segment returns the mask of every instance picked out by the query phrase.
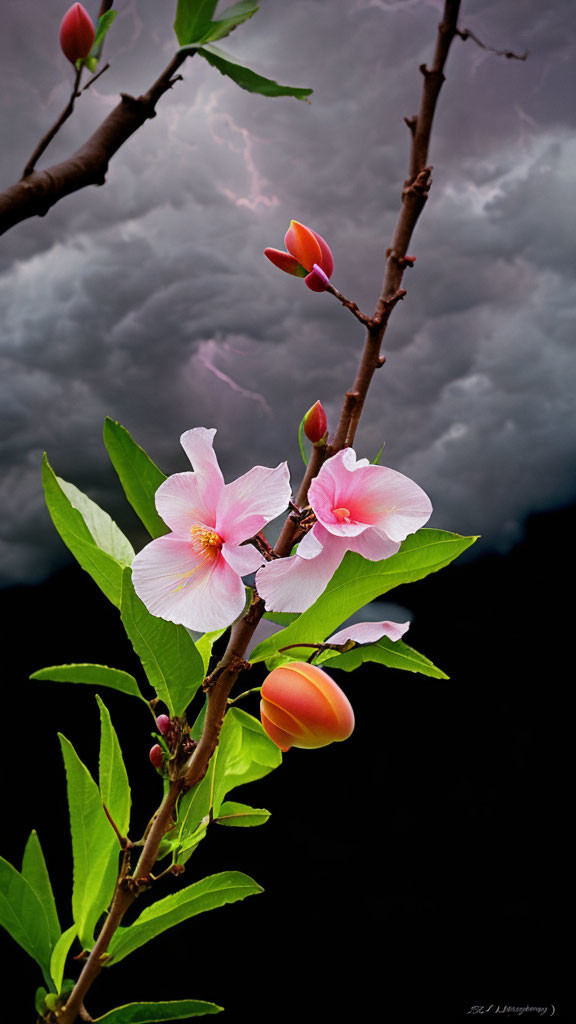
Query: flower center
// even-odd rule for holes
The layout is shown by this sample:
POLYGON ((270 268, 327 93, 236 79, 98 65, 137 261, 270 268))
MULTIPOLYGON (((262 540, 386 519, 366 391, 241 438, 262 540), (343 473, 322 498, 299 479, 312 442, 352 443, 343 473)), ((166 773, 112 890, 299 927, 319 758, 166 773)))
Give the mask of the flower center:
POLYGON ((338 508, 333 508, 332 512, 338 522, 350 522, 350 510, 345 507, 340 507, 338 508))
POLYGON ((223 543, 222 539, 219 534, 215 531, 202 525, 195 525, 190 528, 190 532, 192 539, 192 544, 197 553, 202 554, 206 557, 210 558, 214 558, 218 555, 223 543))

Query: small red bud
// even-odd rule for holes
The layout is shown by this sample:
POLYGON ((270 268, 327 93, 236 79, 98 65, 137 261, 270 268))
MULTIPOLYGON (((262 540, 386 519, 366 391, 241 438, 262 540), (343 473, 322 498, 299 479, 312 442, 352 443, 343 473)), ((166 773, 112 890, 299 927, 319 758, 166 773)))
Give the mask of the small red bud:
POLYGON ((326 414, 320 401, 318 401, 309 409, 304 418, 304 432, 306 436, 313 444, 321 441, 326 433, 327 429, 327 421, 326 414))
POLYGON ((164 736, 170 729, 172 724, 170 718, 166 714, 162 714, 157 717, 156 722, 159 732, 164 736))
POLYGON ((61 48, 64 54, 71 63, 75 64, 77 60, 82 59, 88 56, 94 44, 95 30, 91 19, 81 3, 75 3, 67 12, 61 22, 59 35, 61 48))
POLYGON ((164 756, 163 751, 159 744, 155 744, 151 749, 149 755, 149 759, 152 764, 157 770, 161 770, 163 768, 164 760, 164 756))

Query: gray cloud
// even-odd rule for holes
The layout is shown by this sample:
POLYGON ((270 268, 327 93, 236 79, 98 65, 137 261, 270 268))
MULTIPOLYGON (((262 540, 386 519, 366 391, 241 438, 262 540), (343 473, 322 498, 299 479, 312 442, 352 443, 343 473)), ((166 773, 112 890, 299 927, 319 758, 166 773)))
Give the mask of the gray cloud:
MULTIPOLYGON (((256 18, 226 41, 226 47, 266 75, 315 89, 312 104, 264 99, 243 92, 196 57, 185 69, 186 80, 163 100, 159 113, 114 159, 106 186, 69 197, 44 219, 22 224, 1 240, 0 267, 2 463, 0 549, 5 581, 39 579, 67 557, 44 511, 40 485, 40 453, 46 448, 55 467, 133 529, 100 439, 106 413, 123 422, 168 473, 185 467, 177 437, 195 423, 218 426, 218 453, 229 479, 256 463, 271 465, 288 456, 295 476, 299 471, 295 429, 304 411, 320 396, 334 425, 343 392, 352 381, 362 339, 361 327, 328 296, 314 294, 270 266, 260 254, 267 244, 280 247, 290 216, 311 224, 328 238, 336 257, 335 283, 368 311, 374 304, 404 176, 408 141, 402 118, 416 109, 420 84, 416 65, 429 58, 440 4, 397 0, 266 0, 256 18)), ((573 498, 574 425, 574 224, 574 54, 566 30, 572 9, 567 1, 545 9, 533 0, 504 5, 488 0, 470 0, 462 22, 494 45, 531 51, 527 63, 500 60, 468 43, 455 45, 435 127, 433 191, 412 246, 418 259, 406 282, 410 294, 394 315, 386 341, 388 363, 375 379, 357 442, 362 454, 372 455, 386 439, 385 463, 411 475, 432 495, 438 527, 483 534, 484 546, 504 547, 517 538, 526 514, 573 498)), ((23 0, 7 7, 0 65, 0 114, 12 144, 0 153, 1 181, 13 181, 36 141, 63 106, 69 87, 64 59, 49 47, 63 10, 60 2, 23 0)), ((112 107, 121 89, 140 92, 169 58, 172 46, 166 6, 146 1, 123 4, 106 52, 113 68, 82 98, 76 115, 50 150, 51 161, 71 151, 112 107)))

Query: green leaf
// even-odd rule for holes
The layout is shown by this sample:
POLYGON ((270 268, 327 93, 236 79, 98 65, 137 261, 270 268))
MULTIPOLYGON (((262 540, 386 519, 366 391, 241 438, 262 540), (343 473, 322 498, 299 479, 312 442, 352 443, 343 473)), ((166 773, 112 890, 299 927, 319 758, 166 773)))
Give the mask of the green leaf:
MULTIPOLYGON (((183 796, 180 802, 172 846, 175 851, 188 849, 188 840, 195 835, 210 811, 218 817, 224 797, 235 787, 264 777, 281 764, 282 755, 279 749, 269 738, 258 720, 237 708, 230 708, 224 719, 218 744, 210 761, 207 773, 201 783, 183 796)), ((200 836, 194 844, 204 837, 200 836)))
POLYGON ((47 506, 54 524, 62 539, 84 570, 88 572, 112 603, 120 607, 122 572, 124 566, 131 564, 134 554, 130 544, 108 515, 76 488, 55 476, 45 454, 42 469, 42 478, 47 506))
POLYGON ((78 683, 105 686, 139 698, 146 704, 150 703, 142 695, 136 681, 132 675, 123 671, 103 666, 91 664, 73 664, 69 665, 53 666, 38 670, 29 677, 34 680, 78 683))
MULTIPOLYGON (((397 553, 384 560, 371 562, 354 553, 348 552, 321 597, 293 623, 284 630, 265 640, 252 651, 250 658, 251 663, 274 658, 280 648, 301 642, 320 643, 333 633, 341 623, 369 602, 400 585, 419 580, 449 564, 473 543, 477 537, 465 537, 439 530, 422 529, 406 539, 397 553)), ((289 659, 279 654, 274 663, 298 658, 297 649, 291 651, 289 659)), ((300 656, 309 656, 309 650, 302 648, 300 656)))
POLYGON ((269 819, 271 813, 267 810, 262 808, 253 808, 244 804, 230 801, 226 801, 222 803, 216 820, 219 824, 238 827, 251 827, 263 824, 269 819))
POLYGON ((196 39, 202 36, 203 32, 207 31, 217 4, 217 0, 178 0, 176 17, 174 27, 178 41, 181 46, 190 44, 196 39))
POLYGON ((83 948, 90 948, 96 924, 101 915, 107 908, 114 892, 117 876, 119 843, 103 810, 100 792, 86 767, 79 759, 72 745, 63 735, 59 734, 66 771, 74 866, 72 905, 74 922, 83 948))
POLYGON ((0 856, 0 923, 17 943, 39 964, 43 972, 46 983, 51 984, 49 971, 50 957, 50 929, 43 906, 32 887, 26 880, 8 861, 0 856))
POLYGON ((115 1008, 101 1017, 94 1019, 94 1024, 157 1024, 161 1022, 176 1020, 186 1020, 195 1016, 214 1014, 222 1011, 223 1008, 213 1003, 196 1000, 181 1000, 168 1002, 146 1003, 134 1003, 115 1008))
POLYGON ((66 960, 70 949, 77 935, 76 925, 73 925, 61 935, 52 952, 50 964, 50 973, 58 994, 62 991, 62 985, 66 960))
POLYGON ((264 891, 251 877, 239 872, 223 872, 208 877, 162 899, 145 909, 132 925, 118 928, 111 941, 108 951, 114 964, 125 958, 127 955, 168 929, 202 912, 214 909, 264 891))
POLYGON ((266 612, 263 617, 273 622, 282 626, 286 626, 289 625, 298 619, 301 613, 288 613, 266 612))
POLYGON ((47 922, 50 945, 54 946, 60 937, 61 931, 52 887, 43 853, 37 832, 33 830, 30 835, 24 851, 22 867, 22 875, 34 891, 44 910, 47 922))
POLYGON ((205 676, 208 672, 209 664, 212 652, 213 644, 226 632, 226 628, 210 632, 203 635, 195 641, 195 645, 203 660, 204 672, 205 676))
POLYGON ((127 773, 117 735, 112 725, 110 714, 99 696, 96 697, 100 712, 101 726, 101 736, 99 760, 99 787, 102 801, 123 837, 128 835, 130 819, 131 795, 127 773))
POLYGON ((117 422, 107 417, 104 426, 104 443, 128 500, 152 537, 156 538, 169 532, 168 528, 156 511, 154 494, 166 477, 145 452, 133 439, 127 430, 117 422))
POLYGON ((300 423, 298 431, 298 439, 301 456, 305 466, 307 466, 308 462, 308 457, 306 453, 305 438, 306 436, 304 430, 306 414, 305 414, 300 423))
POLYGON ((383 443, 372 462, 372 464, 377 465, 379 465, 386 443, 387 442, 383 442, 383 443))
POLYGON ((182 715, 204 679, 204 666, 202 658, 185 627, 159 618, 150 614, 135 592, 132 583, 130 570, 126 570, 123 581, 121 614, 123 623, 129 638, 143 666, 150 683, 167 706, 172 715, 182 715))
POLYGON ((44 1014, 45 1006, 45 1000, 48 993, 47 989, 43 987, 39 987, 36 991, 35 996, 35 1006, 36 1012, 40 1015, 44 1014))
POLYGON ((229 77, 245 90, 268 97, 291 96, 300 100, 305 100, 312 93, 312 89, 306 89, 280 85, 276 82, 259 75, 241 64, 234 58, 211 44, 207 44, 198 48, 197 52, 224 75, 229 77))
POLYGON ((229 35, 235 28, 253 16, 259 10, 259 5, 248 0, 240 0, 242 1, 234 4, 222 12, 222 16, 216 21, 210 23, 209 28, 196 39, 193 44, 214 42, 229 35))
POLYGON ((98 58, 104 39, 117 15, 117 11, 111 10, 100 16, 96 30, 95 38, 91 52, 90 57, 98 58))
POLYGON ((407 645, 402 640, 392 641, 388 637, 383 637, 378 641, 372 644, 360 645, 343 654, 332 651, 325 652, 316 659, 316 664, 322 664, 326 661, 330 661, 330 669, 334 668, 341 669, 348 672, 353 671, 366 662, 375 662, 391 668, 406 670, 440 679, 449 679, 447 675, 439 669, 426 657, 407 645))

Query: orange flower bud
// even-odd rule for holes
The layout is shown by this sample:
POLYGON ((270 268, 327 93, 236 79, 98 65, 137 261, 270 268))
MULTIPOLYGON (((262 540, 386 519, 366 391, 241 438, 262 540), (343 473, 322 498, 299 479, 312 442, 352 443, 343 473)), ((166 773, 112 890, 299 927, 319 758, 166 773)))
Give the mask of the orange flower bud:
POLYGON ((304 748, 315 748, 349 738, 354 728, 354 713, 349 701, 344 693, 326 672, 314 665, 303 662, 292 662, 273 670, 266 678, 261 690, 261 720, 266 733, 282 751, 287 751, 292 746, 304 748))
POLYGON ((75 3, 67 12, 61 22, 59 35, 61 48, 64 54, 71 63, 75 64, 77 60, 87 58, 94 44, 95 30, 91 19, 81 3, 75 3))
POLYGON ((327 430, 327 417, 321 402, 317 401, 308 411, 304 418, 304 432, 307 438, 313 443, 319 443, 324 437, 327 430))

